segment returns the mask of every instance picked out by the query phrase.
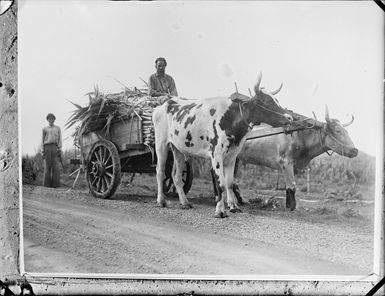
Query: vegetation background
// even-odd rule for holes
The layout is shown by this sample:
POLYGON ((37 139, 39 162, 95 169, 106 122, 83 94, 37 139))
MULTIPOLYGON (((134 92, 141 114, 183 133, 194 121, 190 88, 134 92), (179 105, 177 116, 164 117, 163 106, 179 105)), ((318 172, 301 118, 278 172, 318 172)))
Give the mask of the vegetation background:
MULTIPOLYGON (((340 156, 336 154, 328 155, 326 153, 312 160, 308 167, 296 173, 297 188, 297 192, 302 192, 310 194, 323 194, 327 197, 373 200, 374 196, 375 174, 375 157, 371 156, 361 151, 357 157, 351 159, 340 156)), ((240 172, 237 180, 242 188, 252 189, 260 189, 277 190, 285 188, 284 179, 280 172, 265 167, 248 164, 244 166, 240 165, 240 172)), ((41 185, 44 172, 44 165, 42 155, 37 153, 31 156, 25 154, 22 158, 22 168, 23 184, 41 185)), ((80 166, 69 163, 71 159, 79 158, 79 151, 72 149, 64 151, 62 157, 63 163, 61 179, 61 185, 69 187, 73 186, 77 173, 71 174, 77 170, 80 166)), ((210 169, 210 162, 204 159, 196 158, 193 161, 194 179, 211 180, 210 169)), ((76 188, 88 188, 82 173, 76 183, 76 188)))

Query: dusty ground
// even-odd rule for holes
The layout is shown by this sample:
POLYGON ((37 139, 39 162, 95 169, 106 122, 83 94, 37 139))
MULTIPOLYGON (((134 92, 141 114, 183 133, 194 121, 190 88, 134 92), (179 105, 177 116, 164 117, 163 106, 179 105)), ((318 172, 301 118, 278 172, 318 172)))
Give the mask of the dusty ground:
POLYGON ((68 188, 52 189, 37 186, 25 185, 23 191, 25 266, 27 272, 113 273, 188 274, 235 274, 333 274, 337 275, 370 274, 372 265, 373 239, 372 202, 355 203, 332 199, 315 200, 308 196, 298 194, 298 209, 292 213, 281 207, 283 193, 260 189, 256 194, 265 198, 277 195, 277 208, 268 207, 260 200, 253 200, 250 191, 245 190, 243 195, 251 201, 242 207, 243 213, 232 214, 226 219, 214 219, 215 202, 210 198, 211 188, 210 181, 194 180, 193 188, 189 195, 195 208, 188 210, 182 210, 176 197, 169 197, 169 208, 157 208, 155 204, 156 178, 146 174, 135 178, 133 185, 128 185, 125 178, 116 195, 110 200, 95 199, 84 189, 69 190, 68 188))

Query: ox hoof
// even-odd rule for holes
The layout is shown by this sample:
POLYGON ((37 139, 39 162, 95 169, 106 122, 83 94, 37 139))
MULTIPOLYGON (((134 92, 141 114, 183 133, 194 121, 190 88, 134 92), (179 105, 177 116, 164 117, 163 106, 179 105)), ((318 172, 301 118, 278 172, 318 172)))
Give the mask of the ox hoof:
POLYGON ((242 210, 238 208, 237 208, 230 209, 230 212, 233 213, 241 213, 242 211, 242 210))
POLYGON ((292 205, 285 207, 288 209, 286 210, 293 211, 297 208, 296 207, 294 204, 294 206, 292 205))
POLYGON ((289 211, 294 211, 296 208, 296 201, 294 200, 292 200, 286 203, 286 208, 289 209, 291 210, 289 211))
POLYGON ((184 209, 189 209, 194 207, 190 204, 184 204, 186 205, 181 205, 181 208, 184 209))
POLYGON ((290 189, 289 187, 286 191, 286 208, 289 208, 291 212, 292 211, 296 208, 296 206, 295 189, 290 189))
POLYGON ((228 217, 227 213, 225 212, 221 212, 217 213, 213 216, 216 218, 224 218, 228 217))
POLYGON ((163 208, 167 207, 167 203, 164 201, 162 202, 157 202, 156 206, 162 208, 163 208))

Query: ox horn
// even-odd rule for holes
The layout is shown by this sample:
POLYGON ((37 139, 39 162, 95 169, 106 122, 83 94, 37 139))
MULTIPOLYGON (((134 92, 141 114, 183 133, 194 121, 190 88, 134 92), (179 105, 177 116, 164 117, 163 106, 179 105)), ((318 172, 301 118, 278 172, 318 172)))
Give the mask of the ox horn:
POLYGON ((262 73, 260 71, 257 77, 257 81, 254 87, 254 90, 256 94, 260 92, 260 85, 262 77, 262 73))
POLYGON ((282 81, 278 89, 274 91, 271 92, 272 95, 276 95, 282 88, 283 84, 282 81))
POLYGON ((352 124, 354 120, 354 116, 352 115, 351 114, 351 118, 350 122, 342 124, 343 127, 346 127, 352 124))
POLYGON ((330 121, 329 114, 329 110, 327 105, 325 103, 325 118, 326 122, 329 122, 330 121))

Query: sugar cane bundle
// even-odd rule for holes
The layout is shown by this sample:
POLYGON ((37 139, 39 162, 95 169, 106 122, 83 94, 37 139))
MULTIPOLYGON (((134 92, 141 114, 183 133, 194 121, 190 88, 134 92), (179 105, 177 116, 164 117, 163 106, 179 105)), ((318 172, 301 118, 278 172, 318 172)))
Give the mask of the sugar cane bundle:
POLYGON ((139 116, 142 122, 143 142, 146 144, 154 144, 154 127, 152 121, 152 112, 155 107, 160 105, 170 98, 168 96, 160 97, 154 97, 148 96, 146 91, 140 90, 136 88, 132 89, 126 88, 121 93, 105 94, 101 93, 96 86, 94 91, 87 94, 89 98, 89 105, 84 107, 71 102, 76 108, 66 123, 67 130, 72 126, 76 127, 73 135, 76 141, 84 134, 93 131, 109 131, 112 121, 134 116, 139 116))

